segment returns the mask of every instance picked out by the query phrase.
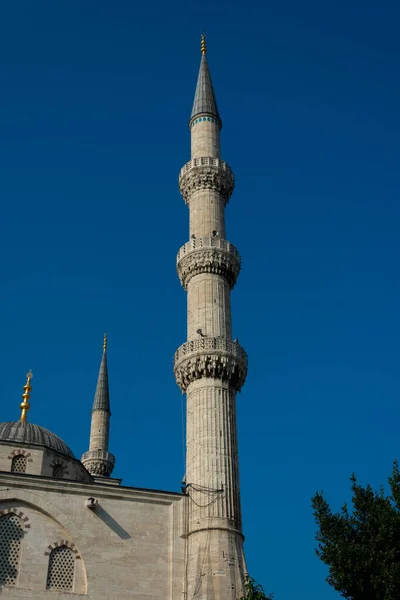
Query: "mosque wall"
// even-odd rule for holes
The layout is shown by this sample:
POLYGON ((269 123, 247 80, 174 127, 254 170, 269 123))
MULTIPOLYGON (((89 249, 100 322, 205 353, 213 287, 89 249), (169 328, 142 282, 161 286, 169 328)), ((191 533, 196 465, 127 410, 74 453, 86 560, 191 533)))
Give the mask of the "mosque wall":
POLYGON ((0 535, 11 515, 13 523, 10 535, 15 538, 9 549, 0 548, 0 587, 3 598, 42 600, 53 598, 63 600, 73 595, 91 600, 177 600, 182 598, 184 574, 185 532, 185 498, 177 494, 127 488, 116 486, 45 479, 0 473, 0 535), (15 585, 4 585, 1 589, 2 560, 15 560, 15 544, 21 546, 15 585), (68 568, 69 578, 73 562, 73 590, 45 589, 50 585, 57 585, 58 577, 64 577, 68 568), (56 581, 49 580, 49 564, 55 558, 60 561, 58 567, 63 572, 55 575, 56 581), (88 498, 95 498, 95 508, 87 508, 88 498), (23 533, 18 542, 20 523, 23 533))

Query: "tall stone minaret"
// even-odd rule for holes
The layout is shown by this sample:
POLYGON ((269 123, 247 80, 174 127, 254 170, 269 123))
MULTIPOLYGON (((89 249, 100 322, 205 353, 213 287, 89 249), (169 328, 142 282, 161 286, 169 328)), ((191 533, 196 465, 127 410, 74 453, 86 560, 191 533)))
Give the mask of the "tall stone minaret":
POLYGON ((89 472, 94 476, 106 477, 110 477, 115 463, 115 457, 108 451, 110 419, 111 414, 110 409, 110 401, 108 379, 107 356, 107 337, 104 333, 103 352, 93 404, 92 411, 89 451, 83 454, 81 461, 89 472))
POLYGON ((191 136, 191 159, 181 170, 179 178, 180 191, 190 211, 190 239, 178 252, 177 269, 182 284, 188 295, 187 328, 187 341, 175 352, 174 369, 176 381, 187 398, 186 488, 188 507, 188 535, 186 600, 238 600, 243 594, 243 582, 245 567, 242 544, 236 415, 236 394, 244 383, 247 372, 247 355, 236 340, 232 340, 230 292, 236 281, 240 268, 240 254, 226 238, 225 227, 225 206, 233 191, 234 177, 230 168, 220 157, 220 131, 222 125, 207 63, 205 39, 202 35, 202 55, 193 108, 189 124, 191 136))

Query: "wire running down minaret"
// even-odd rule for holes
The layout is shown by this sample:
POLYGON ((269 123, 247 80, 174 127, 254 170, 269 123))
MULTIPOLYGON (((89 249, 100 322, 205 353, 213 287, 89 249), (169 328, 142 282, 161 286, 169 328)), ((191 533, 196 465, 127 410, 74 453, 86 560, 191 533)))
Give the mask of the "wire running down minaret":
POLYGON ((187 561, 185 599, 237 600, 244 595, 243 583, 245 572, 240 499, 236 415, 236 394, 244 384, 247 372, 247 355, 237 340, 233 341, 230 294, 240 272, 240 256, 238 250, 227 240, 225 222, 225 208, 234 188, 234 176, 232 170, 220 155, 220 133, 222 124, 208 66, 204 33, 201 39, 201 60, 192 112, 189 122, 191 141, 191 158, 180 171, 179 180, 180 191, 189 209, 190 232, 188 241, 180 248, 177 258, 177 270, 182 285, 187 292, 187 341, 176 351, 174 359, 174 372, 177 383, 186 395, 186 489, 188 508, 187 561))

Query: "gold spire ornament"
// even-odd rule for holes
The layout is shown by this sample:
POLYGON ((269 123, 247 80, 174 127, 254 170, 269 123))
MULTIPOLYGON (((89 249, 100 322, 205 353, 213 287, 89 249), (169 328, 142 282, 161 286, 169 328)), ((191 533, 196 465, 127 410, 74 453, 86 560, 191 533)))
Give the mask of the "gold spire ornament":
POLYGON ((33 375, 31 370, 26 374, 27 381, 24 387, 24 394, 22 395, 23 401, 20 405, 21 413, 20 422, 27 422, 27 413, 30 408, 29 400, 30 398, 30 394, 32 387, 30 384, 33 375))
POLYGON ((201 51, 202 55, 205 55, 207 50, 206 45, 206 37, 204 33, 202 33, 201 36, 201 51))
POLYGON ((106 351, 107 347, 107 333, 104 333, 103 346, 103 350, 106 351))

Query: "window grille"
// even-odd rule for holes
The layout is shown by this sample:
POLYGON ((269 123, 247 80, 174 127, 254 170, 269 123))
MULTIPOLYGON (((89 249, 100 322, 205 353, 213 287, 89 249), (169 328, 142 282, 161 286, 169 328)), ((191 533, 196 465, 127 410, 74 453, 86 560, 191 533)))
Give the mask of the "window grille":
POLYGON ((25 456, 21 455, 16 455, 18 456, 13 457, 11 465, 11 472, 16 473, 26 473, 27 462, 27 458, 25 456))
POLYGON ((73 590, 75 563, 75 555, 72 550, 65 546, 59 546, 50 553, 46 588, 48 589, 73 592, 73 590))
POLYGON ((64 468, 63 465, 59 464, 56 464, 53 468, 53 478, 54 478, 58 479, 63 477, 64 472, 64 468))
POLYGON ((22 539, 24 532, 21 520, 16 514, 8 514, 0 517, 0 585, 16 585, 17 581, 21 550, 22 539))

